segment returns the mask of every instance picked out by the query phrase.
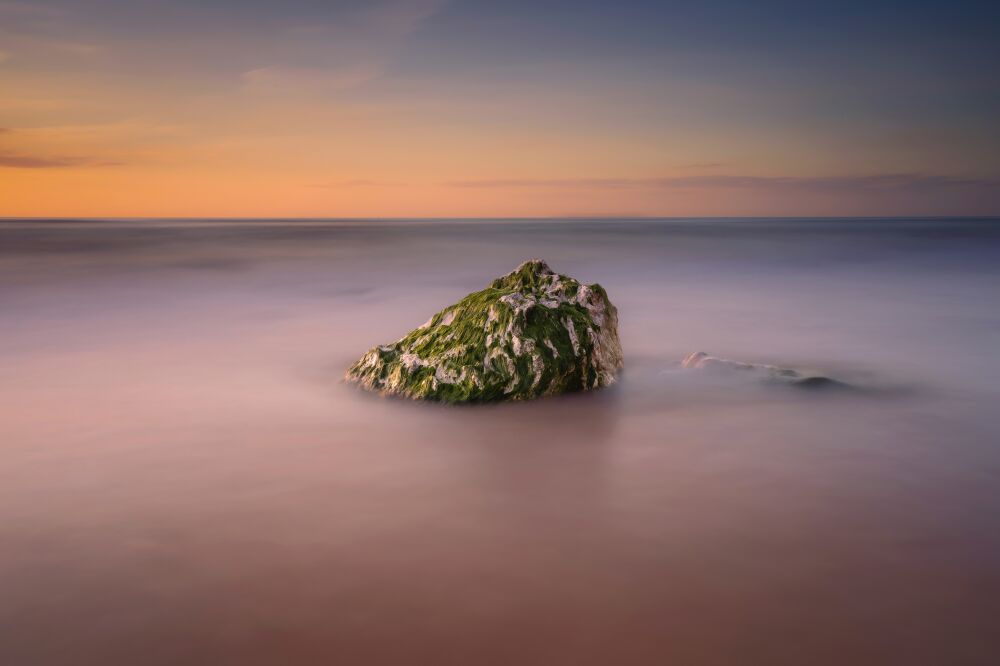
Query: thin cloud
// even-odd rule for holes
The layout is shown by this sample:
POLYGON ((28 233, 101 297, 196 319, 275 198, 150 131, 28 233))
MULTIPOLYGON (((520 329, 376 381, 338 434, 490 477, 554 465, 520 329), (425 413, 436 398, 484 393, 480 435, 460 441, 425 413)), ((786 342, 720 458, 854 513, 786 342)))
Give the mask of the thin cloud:
MULTIPOLYGON (((96 167, 121 166, 121 162, 97 160, 92 158, 78 157, 43 157, 11 153, 0 153, 0 168, 42 169, 82 167, 96 167)), ((0 131, 4 131, 1 127, 0 131)))
POLYGON ((244 90, 255 93, 286 94, 295 92, 320 94, 352 89, 378 77, 381 73, 381 68, 372 63, 361 63, 340 68, 295 68, 271 66, 248 71, 241 75, 244 90))
POLYGON ((75 165, 72 161, 60 158, 47 158, 13 154, 0 154, 0 167, 33 169, 60 168, 75 165))
POLYGON ((349 13, 336 22, 288 28, 278 42, 280 46, 270 54, 269 63, 240 73, 241 87, 245 92, 286 97, 302 94, 315 97, 357 88, 383 77, 400 45, 428 19, 440 11, 445 4, 442 0, 401 0, 378 7, 349 13))
POLYGON ((862 176, 776 177, 728 175, 683 176, 651 178, 578 178, 556 179, 494 179, 449 181, 446 186, 462 188, 589 189, 723 189, 746 190, 801 190, 828 192, 857 191, 877 192, 974 188, 999 188, 1000 181, 987 179, 916 173, 899 173, 862 176))
POLYGON ((692 169, 713 168, 717 168, 722 167, 727 165, 723 162, 703 162, 699 163, 691 163, 679 166, 680 169, 692 169))
POLYGON ((65 15, 67 11, 54 7, 26 2, 0 2, 0 16, 9 24, 5 27, 9 30, 13 27, 12 23, 21 21, 28 22, 34 22, 43 21, 65 15))
POLYGON ((441 11, 448 4, 448 0, 403 0, 382 7, 372 11, 366 17, 370 25, 380 33, 398 38, 406 36, 418 30, 425 21, 441 11))
POLYGON ((369 187, 403 187, 408 185, 407 183, 395 181, 385 181, 366 179, 351 179, 349 180, 335 181, 324 183, 311 184, 310 187, 324 189, 364 188, 369 187))
MULTIPOLYGON (((0 1, 0 34, 5 42, 15 42, 16 46, 20 47, 36 38, 51 34, 70 12, 66 10, 38 3, 0 1)), ((12 46, 8 43, 4 46, 12 46)))
POLYGON ((47 18, 59 16, 66 14, 65 10, 50 6, 33 3, 23 2, 4 1, 0 3, 0 15, 20 17, 31 17, 35 18, 42 17, 47 18))

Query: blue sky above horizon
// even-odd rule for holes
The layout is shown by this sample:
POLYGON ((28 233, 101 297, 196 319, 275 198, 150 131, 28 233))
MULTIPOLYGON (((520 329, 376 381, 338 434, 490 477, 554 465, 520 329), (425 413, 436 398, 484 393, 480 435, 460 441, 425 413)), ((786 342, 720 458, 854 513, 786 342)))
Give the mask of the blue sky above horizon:
POLYGON ((0 4, 0 215, 684 215, 999 214, 1000 203, 1000 4, 973 2, 646 2, 429 0, 321 1, 57 0, 0 4))

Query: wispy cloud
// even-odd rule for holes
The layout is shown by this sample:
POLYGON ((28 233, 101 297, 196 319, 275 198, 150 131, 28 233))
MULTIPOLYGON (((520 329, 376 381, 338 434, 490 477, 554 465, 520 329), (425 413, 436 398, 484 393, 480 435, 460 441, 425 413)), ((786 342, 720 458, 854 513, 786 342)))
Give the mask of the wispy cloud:
POLYGON ((301 68, 277 66, 270 66, 244 72, 241 76, 244 90, 251 93, 278 94, 300 93, 321 95, 354 88, 380 76, 381 68, 374 63, 359 63, 337 68, 301 68))
POLYGON ((727 165, 723 162, 699 162, 697 163, 691 163, 682 165, 678 168, 683 169, 709 169, 722 167, 727 165))
POLYGON ((48 158, 6 153, 0 153, 0 167, 36 169, 68 167, 74 165, 73 161, 62 158, 48 158))
POLYGON ((389 37, 399 38, 410 34, 419 28, 425 21, 441 11, 449 0, 397 0, 372 11, 366 15, 366 23, 379 33, 389 37))
POLYGON ((340 16, 338 21, 288 28, 276 38, 267 64, 241 73, 242 90, 253 93, 286 96, 297 94, 317 96, 356 88, 383 76, 399 45, 446 4, 444 0, 399 0, 340 16))
POLYGON ((858 176, 818 176, 812 177, 724 175, 687 176, 643 178, 577 178, 555 179, 494 179, 449 181, 444 185, 460 188, 525 188, 548 189, 714 189, 824 191, 828 192, 926 190, 973 188, 1000 188, 1000 180, 917 173, 899 173, 858 176))
POLYGON ((95 167, 120 166, 122 162, 109 161, 83 157, 50 157, 36 156, 5 152, 0 152, 0 168, 43 169, 81 167, 95 167))
POLYGON ((8 17, 20 17, 49 18, 66 14, 65 10, 48 5, 36 3, 9 1, 4 1, 0 3, 0 15, 4 15, 8 17))
POLYGON ((79 29, 72 21, 74 17, 68 10, 41 3, 13 2, 0 2, 0 37, 4 44, 4 49, 0 51, 0 63, 10 60, 27 61, 45 61, 54 56, 71 59, 92 56, 107 50, 104 44, 79 40, 79 29))
POLYGON ((308 187, 324 189, 337 189, 356 188, 379 187, 403 187, 408 186, 408 183, 397 181, 390 181, 367 179, 347 179, 349 180, 334 181, 312 184, 308 187))

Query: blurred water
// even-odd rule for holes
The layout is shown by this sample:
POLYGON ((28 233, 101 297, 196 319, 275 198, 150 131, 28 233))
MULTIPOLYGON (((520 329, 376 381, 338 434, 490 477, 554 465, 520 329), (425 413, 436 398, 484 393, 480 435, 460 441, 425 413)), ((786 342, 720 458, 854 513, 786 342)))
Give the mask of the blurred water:
POLYGON ((297 663, 392 664, 993 664, 1000 653, 996 621, 1000 608, 1000 224, 997 220, 207 221, 0 220, 0 664, 258 664, 297 663), (613 390, 515 405, 452 408, 381 399, 340 383, 344 368, 373 344, 395 340, 439 309, 533 256, 583 281, 602 283, 619 309, 627 372, 613 390), (683 355, 695 349, 726 357, 812 369, 853 383, 859 392, 824 394, 729 382, 674 368, 683 355))

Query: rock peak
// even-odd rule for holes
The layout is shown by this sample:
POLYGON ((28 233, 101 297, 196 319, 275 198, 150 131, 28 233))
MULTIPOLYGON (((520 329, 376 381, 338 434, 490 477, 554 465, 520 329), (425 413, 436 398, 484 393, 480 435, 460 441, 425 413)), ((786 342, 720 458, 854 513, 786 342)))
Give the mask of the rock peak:
POLYGON ((524 262, 508 274, 493 281, 491 288, 525 291, 538 288, 546 278, 558 276, 543 259, 533 259, 524 262))
POLYGON ((534 259, 528 260, 519 265, 512 273, 531 272, 541 275, 553 275, 554 272, 543 259, 536 258, 534 259))

